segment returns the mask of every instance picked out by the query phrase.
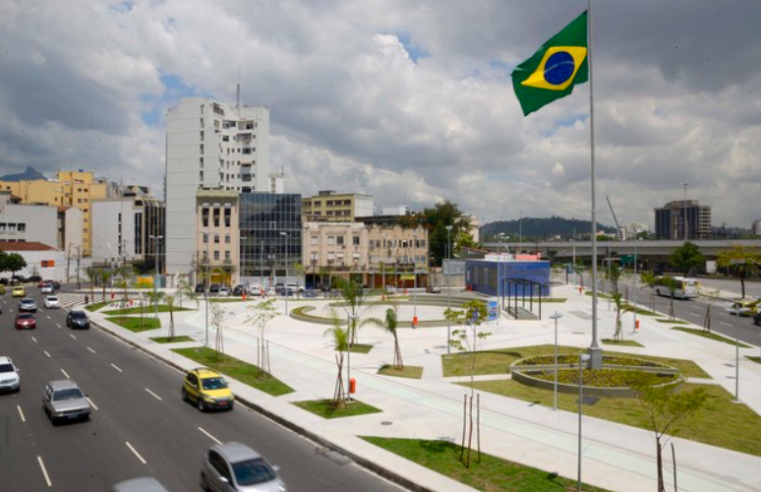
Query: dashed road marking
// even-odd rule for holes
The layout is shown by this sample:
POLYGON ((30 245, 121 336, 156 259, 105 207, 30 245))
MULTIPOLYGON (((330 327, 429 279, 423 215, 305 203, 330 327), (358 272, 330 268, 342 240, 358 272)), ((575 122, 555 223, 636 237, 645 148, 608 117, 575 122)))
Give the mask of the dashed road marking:
POLYGON ((222 444, 221 441, 220 441, 205 430, 203 428, 199 427, 197 427, 199 431, 200 431, 203 433, 218 444, 222 444))
POLYGON ((123 372, 122 369, 121 369, 117 366, 115 364, 111 363, 111 366, 121 373, 123 372))
POLYGON ((76 340, 76 336, 72 334, 69 334, 69 335, 72 339, 76 340))
POLYGON ((96 351, 89 347, 86 347, 88 351, 89 350, 91 353, 95 354, 96 352, 96 351))
POLYGON ((33 342, 37 343, 37 339, 33 336, 30 338, 34 341, 33 342))
POLYGON ((17 405, 17 409, 21 419, 22 423, 25 423, 26 421, 25 416, 21 407, 19 406, 21 405, 17 405))
POLYGON ((147 464, 147 463, 143 458, 135 449, 129 442, 125 442, 127 446, 143 464, 147 464))
POLYGON ((70 379, 70 377, 63 368, 62 370, 61 368, 61 371, 67 379, 70 379))
POLYGON ((718 323, 720 324, 727 327, 733 328, 734 326, 734 325, 727 323, 723 322, 718 323))
POLYGON ((37 459, 43 475, 48 487, 52 487, 52 483, 50 479, 43 461, 41 457, 37 455, 37 459))
POLYGON ((98 408, 89 397, 86 397, 87 400, 93 408, 97 411, 99 410, 98 408))
POLYGON ((158 400, 161 401, 162 401, 162 398, 152 391, 150 389, 146 388, 145 389, 146 391, 158 400))
POLYGON ((49 354, 47 351, 44 351, 45 355, 49 358, 51 358, 50 352, 49 354))

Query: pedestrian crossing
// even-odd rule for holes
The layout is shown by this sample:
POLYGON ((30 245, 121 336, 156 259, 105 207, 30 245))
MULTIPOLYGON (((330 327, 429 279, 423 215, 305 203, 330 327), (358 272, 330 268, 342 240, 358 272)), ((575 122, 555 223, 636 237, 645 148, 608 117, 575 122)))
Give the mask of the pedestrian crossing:
POLYGON ((54 295, 59 298, 60 307, 70 310, 75 309, 83 309, 85 304, 85 295, 89 298, 89 294, 75 293, 64 293, 60 292, 54 295))

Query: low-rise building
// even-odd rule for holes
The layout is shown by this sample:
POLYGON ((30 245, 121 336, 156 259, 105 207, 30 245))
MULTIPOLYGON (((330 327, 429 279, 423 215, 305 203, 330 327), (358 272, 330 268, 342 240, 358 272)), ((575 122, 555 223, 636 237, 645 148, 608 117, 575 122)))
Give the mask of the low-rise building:
POLYGON ((197 234, 196 245, 197 256, 195 262, 197 283, 202 280, 228 286, 232 286, 238 283, 240 269, 239 264, 240 238, 239 219, 239 195, 237 191, 220 189, 214 190, 208 190, 200 189, 196 195, 197 234))
POLYGON ((24 204, 9 191, 0 191, 0 242, 38 242, 62 250, 79 251, 83 244, 82 211, 73 207, 60 207, 36 204, 24 204))
MULTIPOLYGON (((14 274, 25 277, 37 275, 46 280, 55 280, 63 283, 67 277, 67 268, 71 267, 69 275, 72 279, 76 279, 77 266, 81 266, 81 262, 77 261, 72 265, 66 257, 65 252, 57 249, 55 247, 38 242, 0 242, 0 251, 8 254, 17 253, 23 257, 27 266, 14 274)), ((12 272, 0 272, 0 277, 11 278, 12 272)))
POLYGON ((358 218, 372 216, 374 212, 374 208, 373 197, 369 195, 357 194, 336 194, 336 192, 331 190, 321 191, 316 196, 302 198, 302 212, 304 216, 304 222, 319 221, 353 222, 358 218))

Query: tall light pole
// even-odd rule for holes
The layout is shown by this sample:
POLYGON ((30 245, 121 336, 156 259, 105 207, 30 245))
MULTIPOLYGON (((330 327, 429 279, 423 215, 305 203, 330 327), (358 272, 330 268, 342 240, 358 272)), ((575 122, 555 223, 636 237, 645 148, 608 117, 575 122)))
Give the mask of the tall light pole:
POLYGON ((577 469, 577 490, 582 491, 582 438, 583 392, 583 363, 587 362, 591 358, 589 354, 585 354, 579 353, 579 387, 578 410, 578 451, 577 458, 578 456, 577 469))
POLYGON ((557 410, 558 404, 558 319, 564 316, 556 311, 550 318, 554 320, 555 324, 554 337, 554 400, 553 410, 557 410))
POLYGON ((154 241, 155 272, 154 279, 154 296, 155 318, 158 318, 158 309, 157 286, 159 278, 159 262, 158 243, 164 237, 160 235, 149 235, 149 239, 153 239, 154 241))
POLYGON ((739 350, 740 346, 739 337, 739 327, 740 323, 736 321, 735 326, 736 330, 735 331, 736 336, 735 343, 736 347, 735 368, 735 403, 740 403, 739 392, 739 386, 740 376, 739 371, 740 363, 739 350))
POLYGON ((259 269, 260 273, 259 278, 260 276, 260 294, 263 293, 264 286, 263 283, 263 273, 265 262, 264 253, 263 255, 264 249, 264 239, 260 240, 260 262, 259 269))
POLYGON ((285 240, 285 255, 286 261, 285 270, 286 268, 285 277, 284 287, 285 299, 285 314, 287 317, 288 313, 288 264, 289 260, 288 255, 288 242, 289 234, 285 232, 281 231, 279 235, 284 236, 285 240))
POLYGON ((687 210, 687 187, 689 184, 689 182, 683 182, 681 183, 684 188, 683 212, 684 224, 683 230, 684 232, 684 241, 689 241, 688 233, 687 210))
MULTIPOLYGON (((451 242, 451 233, 453 226, 451 225, 446 225, 447 235, 447 260, 451 260, 452 245, 451 242)), ((447 332, 447 356, 449 357, 451 354, 451 321, 452 320, 448 319, 447 332)), ((447 308, 451 310, 451 287, 449 284, 449 276, 445 271, 444 274, 447 278, 447 308)), ((448 264, 449 268, 451 268, 451 264, 448 264)))
MULTIPOLYGON (((347 400, 351 400, 351 382, 350 361, 351 345, 347 343, 347 400)), ((347 331, 350 335, 352 328, 352 323, 356 321, 360 317, 357 314, 347 313, 347 331)))
POLYGON ((572 253, 572 260, 573 270, 574 276, 578 284, 578 276, 576 266, 576 232, 575 228, 573 228, 572 253))
POLYGON ((417 306, 416 302, 417 286, 417 270, 416 266, 417 254, 417 240, 419 229, 416 227, 413 231, 413 273, 414 277, 413 296, 413 329, 417 329, 417 306))
POLYGON ((201 231, 206 243, 206 275, 205 298, 205 306, 206 310, 205 317, 205 346, 209 347, 209 316, 210 308, 209 301, 210 279, 210 259, 211 261, 209 245, 210 244, 212 235, 218 238, 218 234, 205 231, 201 231))
POLYGON ((522 211, 519 211, 519 241, 518 254, 522 254, 522 211))

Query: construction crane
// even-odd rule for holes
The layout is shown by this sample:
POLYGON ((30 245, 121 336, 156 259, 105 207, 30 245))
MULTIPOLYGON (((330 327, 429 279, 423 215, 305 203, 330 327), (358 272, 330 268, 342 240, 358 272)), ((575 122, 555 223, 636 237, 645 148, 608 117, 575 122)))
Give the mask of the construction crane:
POLYGON ((617 219, 616 215, 614 211, 611 203, 609 199, 606 195, 606 199, 610 209, 613 216, 614 221, 616 225, 617 237, 621 232, 621 228, 617 219))

